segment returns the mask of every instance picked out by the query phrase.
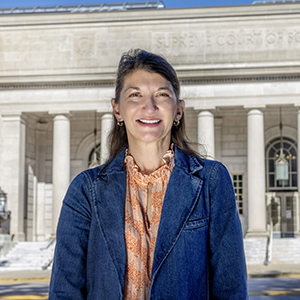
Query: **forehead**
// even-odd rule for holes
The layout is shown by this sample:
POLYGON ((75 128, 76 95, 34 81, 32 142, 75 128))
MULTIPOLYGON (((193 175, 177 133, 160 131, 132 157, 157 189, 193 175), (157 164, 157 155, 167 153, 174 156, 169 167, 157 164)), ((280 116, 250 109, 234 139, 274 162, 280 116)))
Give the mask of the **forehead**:
POLYGON ((127 90, 129 86, 130 87, 137 87, 139 88, 151 86, 158 88, 167 88, 173 91, 172 85, 171 84, 166 78, 161 75, 157 73, 154 73, 143 70, 136 70, 131 73, 125 78, 124 83, 123 90, 127 90))

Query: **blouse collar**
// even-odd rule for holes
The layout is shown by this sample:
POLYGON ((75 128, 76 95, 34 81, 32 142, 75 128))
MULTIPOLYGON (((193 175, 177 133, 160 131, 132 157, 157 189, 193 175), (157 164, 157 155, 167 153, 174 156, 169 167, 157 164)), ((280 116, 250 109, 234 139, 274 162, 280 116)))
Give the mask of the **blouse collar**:
POLYGON ((141 184, 148 184, 149 182, 153 183, 164 176, 164 175, 167 171, 171 172, 174 166, 174 158, 173 145, 171 145, 170 149, 166 152, 162 159, 163 159, 164 163, 157 169, 148 175, 144 174, 142 174, 139 167, 136 163, 132 155, 130 154, 129 153, 129 149, 126 150, 126 153, 124 163, 127 172, 128 172, 132 175, 135 180, 141 184))

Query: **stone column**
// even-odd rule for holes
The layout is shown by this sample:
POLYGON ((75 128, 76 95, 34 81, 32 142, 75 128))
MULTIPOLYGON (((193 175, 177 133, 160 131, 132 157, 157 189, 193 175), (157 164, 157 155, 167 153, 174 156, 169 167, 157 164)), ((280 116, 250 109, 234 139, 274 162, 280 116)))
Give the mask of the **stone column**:
POLYGON ((248 226, 247 237, 263 237, 267 235, 266 228, 266 214, 265 191, 265 162, 264 129, 264 117, 262 112, 257 109, 253 109, 248 112, 248 132, 247 141, 248 147, 247 151, 248 161, 248 226))
MULTIPOLYGON (((298 110, 297 119, 297 146, 298 144, 297 151, 297 178, 298 194, 299 196, 297 197, 300 197, 300 110, 298 110)), ((298 237, 299 235, 300 237, 300 199, 298 199, 297 212, 297 225, 299 229, 298 237)))
POLYGON ((222 118, 215 118, 215 156, 216 160, 217 160, 221 161, 222 157, 222 125, 223 121, 222 118))
POLYGON ((45 216, 45 182, 38 182, 37 184, 37 188, 36 207, 36 241, 44 241, 45 239, 45 221, 46 223, 45 216))
POLYGON ((47 135, 48 123, 41 122, 37 122, 36 127, 36 182, 35 187, 36 185, 35 210, 35 219, 34 217, 35 225, 35 241, 45 241, 45 226, 46 220, 45 215, 46 217, 45 206, 45 193, 46 171, 46 155, 47 139, 47 135))
MULTIPOLYGON (((199 144, 204 146, 206 150, 208 158, 213 159, 215 158, 215 151, 214 130, 214 116, 211 112, 207 111, 203 111, 198 114, 198 142, 199 144)), ((201 145, 199 151, 201 154, 201 145)))
POLYGON ((52 174, 53 191, 52 226, 52 236, 55 237, 57 224, 62 204, 62 202, 70 182, 70 121, 68 116, 63 114, 59 114, 54 117, 53 122, 53 151, 52 174))
POLYGON ((35 173, 39 182, 45 182, 46 176, 45 172, 46 158, 46 147, 47 135, 48 123, 44 123, 38 122, 36 126, 36 168, 35 173))
POLYGON ((103 164, 107 159, 109 155, 109 149, 108 140, 108 136, 111 130, 113 123, 113 115, 110 113, 106 113, 108 114, 104 114, 101 118, 101 164, 103 164))
POLYGON ((11 211, 10 234, 14 236, 14 241, 25 241, 24 226, 24 207, 25 197, 24 193, 25 189, 25 146, 26 130, 24 116, 20 113, 12 114, 6 114, 2 113, 2 137, 0 142, 1 144, 1 187, 7 194, 7 209, 11 211))

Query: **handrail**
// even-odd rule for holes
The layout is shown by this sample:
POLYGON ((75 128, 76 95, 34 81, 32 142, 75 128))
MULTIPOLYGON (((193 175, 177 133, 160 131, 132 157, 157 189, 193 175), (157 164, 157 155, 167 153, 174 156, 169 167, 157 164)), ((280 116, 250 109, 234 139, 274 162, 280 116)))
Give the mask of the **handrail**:
POLYGON ((48 268, 52 263, 54 259, 54 254, 49 261, 45 264, 42 266, 42 270, 47 270, 48 268))
POLYGON ((271 216, 270 221, 270 225, 268 240, 267 242, 266 257, 264 264, 267 266, 269 265, 272 259, 272 255, 273 239, 273 220, 271 216))
POLYGON ((46 244, 48 245, 42 248, 39 249, 42 251, 46 250, 57 240, 53 239, 51 240, 50 240, 48 244, 46 244))
MULTIPOLYGON (((54 259, 54 247, 51 252, 51 258, 47 260, 47 261, 43 263, 41 267, 43 271, 44 270, 48 269, 48 268, 52 263, 54 259)), ((56 239, 52 239, 47 245, 46 247, 42 248, 39 249, 42 251, 47 250, 49 248, 56 242, 56 239)), ((41 257, 42 260, 43 258, 43 257, 44 251, 41 257)))

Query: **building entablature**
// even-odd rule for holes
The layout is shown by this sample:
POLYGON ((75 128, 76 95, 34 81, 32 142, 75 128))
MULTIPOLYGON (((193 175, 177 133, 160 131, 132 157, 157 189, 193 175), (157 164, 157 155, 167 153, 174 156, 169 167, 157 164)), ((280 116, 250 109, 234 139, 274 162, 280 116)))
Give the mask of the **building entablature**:
POLYGON ((240 6, 211 8, 168 9, 98 13, 66 14, 0 15, 1 30, 0 37, 0 84, 25 84, 63 82, 67 83, 86 82, 110 82, 114 80, 116 66, 122 53, 132 48, 140 48, 163 55, 170 61, 177 71, 181 80, 187 80, 191 78, 212 79, 223 77, 244 78, 248 76, 274 76, 299 74, 300 32, 300 4, 240 6))
MULTIPOLYGON (((289 105, 300 106, 300 88, 299 81, 295 80, 294 81, 254 82, 243 82, 215 84, 183 84, 181 91, 181 98, 185 100, 187 108, 194 108, 195 110, 212 109, 216 107, 257 107, 289 105)), ((93 87, 71 88, 54 88, 42 89, 21 89, 9 89, 0 91, 0 111, 11 111, 9 110, 28 112, 45 112, 53 110, 54 107, 59 110, 84 111, 98 110, 106 112, 111 110, 110 104, 110 100, 114 95, 114 86, 93 87)))

